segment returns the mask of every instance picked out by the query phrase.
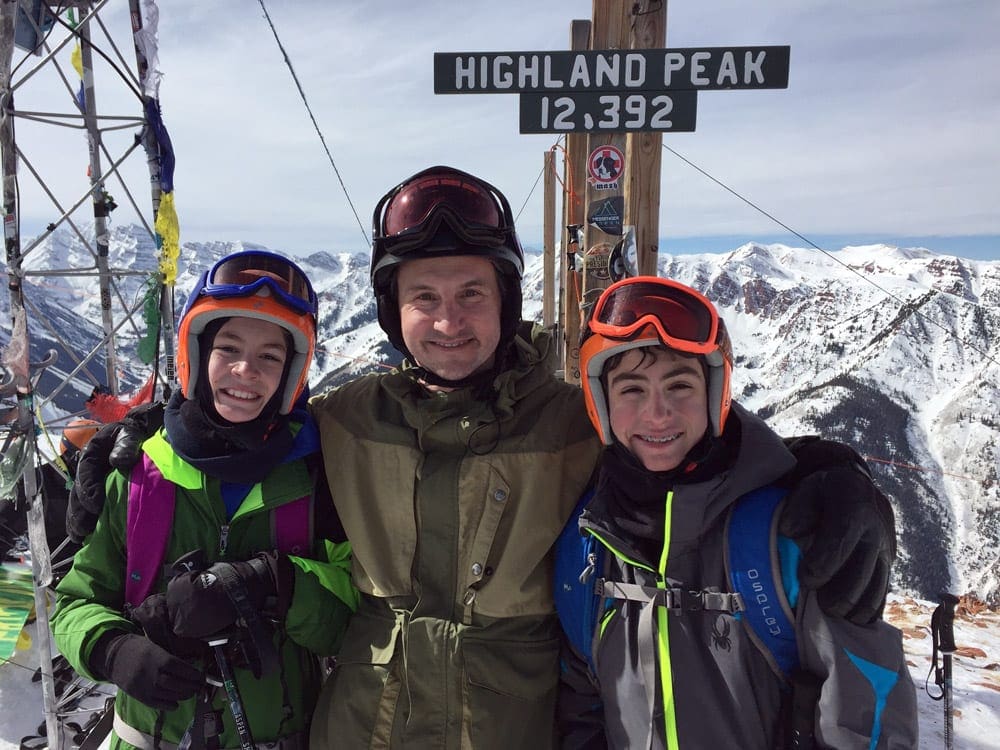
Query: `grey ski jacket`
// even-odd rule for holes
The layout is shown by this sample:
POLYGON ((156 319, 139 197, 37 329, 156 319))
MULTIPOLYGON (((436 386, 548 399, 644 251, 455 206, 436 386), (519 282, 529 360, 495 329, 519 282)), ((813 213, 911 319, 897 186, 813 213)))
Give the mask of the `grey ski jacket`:
MULTIPOLYGON (((705 609, 671 614, 665 607, 616 599, 610 612, 602 619, 594 646, 595 676, 581 656, 566 643, 559 707, 561 741, 564 748, 736 748, 762 750, 785 747, 787 724, 782 712, 787 686, 752 639, 751 633, 732 612, 705 609)), ((811 591, 801 590, 795 614, 800 663, 819 691, 810 722, 818 747, 846 750, 875 748, 899 750, 917 747, 916 696, 904 659, 899 631, 881 620, 866 627, 824 615, 811 591)), ((609 517, 598 493, 581 515, 578 525, 586 533, 594 533, 607 546, 605 578, 660 589, 668 578, 687 591, 716 587, 723 592, 731 591, 724 560, 726 522, 731 505, 745 493, 775 482, 796 464, 780 438, 761 421, 734 402, 730 420, 738 420, 742 432, 737 457, 729 469, 699 484, 677 484, 664 500, 667 513, 661 559, 645 561, 634 544, 609 517)))
POLYGON ((517 362, 495 380, 498 396, 491 403, 477 398, 470 387, 442 394, 425 390, 407 370, 362 378, 312 400, 311 407, 321 430, 324 459, 336 506, 353 549, 353 580, 360 593, 360 605, 350 624, 334 670, 325 684, 313 720, 310 748, 324 748, 544 749, 554 746, 560 632, 552 595, 552 547, 594 471, 600 446, 587 420, 581 390, 554 378, 550 334, 523 329, 515 342, 517 362))

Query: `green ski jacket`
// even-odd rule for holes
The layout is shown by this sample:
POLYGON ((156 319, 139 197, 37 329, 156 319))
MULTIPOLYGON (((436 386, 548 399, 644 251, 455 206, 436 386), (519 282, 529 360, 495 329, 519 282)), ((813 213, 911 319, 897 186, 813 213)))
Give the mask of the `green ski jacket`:
MULTIPOLYGON (((349 581, 349 544, 316 539, 311 555, 290 558, 295 566, 294 595, 284 622, 275 627, 274 642, 280 656, 280 673, 257 680, 248 669, 237 666, 235 675, 255 741, 260 744, 303 734, 307 729, 322 677, 318 656, 335 653, 357 596, 349 581)), ((202 473, 174 453, 161 431, 142 446, 166 479, 175 484, 176 505, 166 553, 165 566, 194 549, 204 549, 209 563, 221 560, 243 560, 272 547, 270 509, 314 492, 314 477, 302 457, 279 465, 263 482, 254 486, 232 519, 227 522, 218 480, 202 473)), ((74 564, 60 584, 52 629, 56 645, 80 674, 96 679, 88 663, 89 653, 101 635, 110 630, 141 632, 125 613, 126 524, 129 480, 118 470, 108 477, 106 502, 96 528, 74 560, 74 564)), ((194 716, 195 698, 185 701, 174 711, 165 712, 154 710, 119 691, 115 702, 116 725, 134 741, 126 742, 116 735, 111 748, 173 748, 182 737, 194 716)), ((213 703, 223 717, 222 748, 239 748, 239 737, 223 691, 217 690, 213 703)), ((153 591, 165 591, 167 579, 165 575, 153 591)), ((315 430, 300 430, 296 439, 302 438, 315 430)))

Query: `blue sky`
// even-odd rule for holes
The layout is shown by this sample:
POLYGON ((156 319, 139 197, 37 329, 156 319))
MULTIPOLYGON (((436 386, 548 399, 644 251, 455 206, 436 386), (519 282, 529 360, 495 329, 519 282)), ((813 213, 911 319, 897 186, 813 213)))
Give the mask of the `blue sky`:
MULTIPOLYGON (((590 0, 356 3, 345 0, 264 0, 340 172, 337 178, 257 2, 174 0, 160 3, 160 100, 177 156, 175 186, 183 240, 245 240, 292 252, 364 250, 373 205, 388 187, 426 166, 444 162, 479 174, 503 189, 520 215, 518 226, 525 245, 541 243, 542 195, 536 181, 555 135, 519 135, 516 95, 441 96, 433 94, 433 52, 566 50, 571 19, 591 17, 590 0)), ((826 248, 883 242, 978 258, 1000 259, 1000 141, 993 132, 1000 121, 999 4, 990 0, 770 0, 766 2, 670 0, 667 47, 791 45, 788 89, 700 92, 696 132, 667 134, 663 153, 660 212, 661 252, 725 251, 751 240, 803 246, 802 241, 684 162, 691 162, 792 229, 826 248)), ((31 190, 24 184, 21 197, 25 226, 47 224, 46 213, 32 214, 31 190)), ((98 81, 100 104, 116 97, 98 81)), ((69 161, 52 157, 54 170, 69 161)))

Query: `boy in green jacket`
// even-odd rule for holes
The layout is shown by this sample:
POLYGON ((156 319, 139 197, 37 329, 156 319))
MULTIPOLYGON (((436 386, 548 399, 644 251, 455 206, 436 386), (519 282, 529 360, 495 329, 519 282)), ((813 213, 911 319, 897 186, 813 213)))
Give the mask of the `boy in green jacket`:
POLYGON ((273 253, 250 251, 224 257, 204 274, 189 298, 179 327, 178 358, 181 387, 168 402, 163 429, 144 442, 137 473, 112 472, 107 481, 107 500, 95 528, 60 586, 52 629, 58 648, 81 674, 117 685, 112 748, 169 748, 189 741, 195 746, 234 748, 250 740, 289 750, 306 747, 309 721, 323 675, 316 654, 334 653, 356 599, 349 580, 349 549, 318 466, 318 431, 305 409, 306 379, 315 344, 317 298, 308 279, 295 264, 273 253), (215 671, 232 665, 242 706, 232 709, 215 671), (181 558, 183 574, 162 573, 181 558), (167 503, 174 509, 158 519, 154 511, 167 503), (154 558, 157 542, 166 546, 161 560, 154 558), (244 724, 233 719, 242 709, 244 724))

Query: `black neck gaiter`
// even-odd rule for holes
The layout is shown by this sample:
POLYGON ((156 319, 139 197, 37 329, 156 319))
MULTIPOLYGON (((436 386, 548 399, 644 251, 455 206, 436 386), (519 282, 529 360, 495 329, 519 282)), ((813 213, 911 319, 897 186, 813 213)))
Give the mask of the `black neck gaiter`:
POLYGON ((718 474, 728 466, 732 452, 729 436, 717 439, 706 433, 705 437, 689 452, 682 463, 672 470, 659 472, 646 469, 635 455, 617 440, 604 453, 596 493, 600 495, 610 517, 626 539, 631 539, 646 563, 656 566, 663 543, 667 493, 676 486, 701 482, 718 474))
POLYGON ((261 417, 249 422, 236 424, 209 415, 196 400, 184 399, 178 390, 171 397, 164 415, 164 424, 169 442, 179 456, 200 470, 225 482, 241 484, 254 484, 263 480, 287 455, 293 444, 293 436, 289 428, 287 416, 276 417, 267 422, 261 417))

